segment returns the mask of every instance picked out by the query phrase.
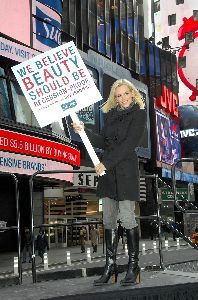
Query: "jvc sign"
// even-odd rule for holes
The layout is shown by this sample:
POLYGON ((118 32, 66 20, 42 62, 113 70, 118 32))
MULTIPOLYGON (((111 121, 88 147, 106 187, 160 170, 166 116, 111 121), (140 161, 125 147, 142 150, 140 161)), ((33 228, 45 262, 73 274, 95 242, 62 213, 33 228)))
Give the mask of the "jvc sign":
POLYGON ((178 111, 177 107, 179 103, 178 98, 179 97, 175 94, 164 85, 162 87, 162 95, 156 99, 156 106, 163 109, 165 112, 169 113, 171 117, 176 118, 178 118, 178 111))
POLYGON ((198 128, 192 128, 194 129, 190 129, 182 130, 180 132, 181 138, 185 138, 190 137, 198 136, 198 128))

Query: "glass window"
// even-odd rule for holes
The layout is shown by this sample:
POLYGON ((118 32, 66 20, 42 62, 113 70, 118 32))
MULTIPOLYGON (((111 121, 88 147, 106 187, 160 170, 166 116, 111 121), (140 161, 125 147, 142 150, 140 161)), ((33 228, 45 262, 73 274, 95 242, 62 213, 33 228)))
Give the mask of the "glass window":
POLYGON ((166 51, 162 50, 160 51, 161 53, 160 62, 161 74, 161 78, 162 84, 166 84, 166 58, 165 54, 166 56, 166 51))
POLYGON ((171 14, 173 15, 168 15, 168 25, 171 26, 176 24, 176 14, 171 14))
POLYGON ((24 95, 20 87, 17 82, 11 82, 11 87, 13 99, 14 106, 16 118, 16 122, 18 122, 34 126, 40 127, 24 95))
POLYGON ((173 54, 171 54, 171 61, 172 77, 172 89, 174 90, 172 90, 176 95, 179 91, 179 85, 177 75, 177 59, 175 55, 173 54))
POLYGON ((154 3, 154 13, 158 12, 159 10, 160 12, 160 0, 159 0, 155 2, 154 3))
POLYGON ((54 122, 51 124, 52 134, 53 132, 60 136, 62 136, 66 137, 65 131, 64 130, 61 126, 59 122, 54 122))
POLYGON ((166 52, 166 75, 167 73, 166 83, 167 87, 171 89, 172 91, 172 76, 171 61, 171 53, 167 51, 166 52))
POLYGON ((133 5, 131 0, 127 0, 127 18, 128 26, 127 24, 128 30, 128 46, 129 64, 129 68, 134 71, 136 70, 135 63, 135 49, 134 32, 134 24, 133 9, 133 5))
POLYGON ((149 56, 149 74, 150 90, 150 94, 151 96, 155 96, 155 64, 154 49, 154 45, 150 43, 148 44, 149 56))
POLYGON ((105 27, 106 31, 106 54, 109 58, 111 55, 111 37, 110 20, 110 13, 109 15, 110 9, 110 0, 106 0, 105 3, 105 23, 106 29, 105 27))
POLYGON ((106 43, 105 38, 105 17, 104 2, 101 0, 99 1, 97 1, 97 19, 98 37, 98 49, 101 53, 106 54, 105 43, 106 43))
MULTIPOLYGON (((3 118, 12 119, 11 114, 10 106, 9 101, 9 96, 8 96, 6 80, 2 78, 0 78, 0 117, 3 118)), ((2 73, 2 68, 0 68, 0 73, 2 73)))
POLYGON ((98 44, 97 37, 97 11, 96 2, 95 0, 91 0, 90 2, 89 0, 89 44, 92 48, 97 49, 97 42, 98 44))
POLYGON ((81 0, 81 9, 82 15, 81 19, 82 31, 83 39, 83 43, 87 45, 89 44, 89 31, 88 27, 89 29, 88 22, 88 1, 86 0, 81 0))
POLYGON ((145 42, 146 41, 142 40, 140 42, 140 75, 146 76, 146 62, 145 57, 146 59, 145 48, 145 42))
POLYGON ((128 39, 127 16, 127 3, 124 1, 120 1, 120 17, 121 41, 121 52, 122 60, 121 62, 123 65, 128 64, 128 39))
POLYGON ((70 0, 69 3, 69 10, 70 26, 70 36, 71 34, 74 38, 76 34, 76 21, 75 14, 76 16, 75 11, 75 0, 70 0))
POLYGON ((176 0, 176 5, 183 4, 184 2, 184 0, 176 0))
POLYGON ((160 58, 160 50, 159 48, 155 46, 154 48, 155 54, 155 81, 156 85, 155 92, 155 96, 157 97, 161 95, 161 75, 160 58))

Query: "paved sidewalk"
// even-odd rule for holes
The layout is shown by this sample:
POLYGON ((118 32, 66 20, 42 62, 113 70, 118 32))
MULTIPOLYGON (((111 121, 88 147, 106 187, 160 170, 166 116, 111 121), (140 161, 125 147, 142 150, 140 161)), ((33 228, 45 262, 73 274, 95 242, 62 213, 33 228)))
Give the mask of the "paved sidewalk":
MULTIPOLYGON (((97 277, 90 277, 70 279, 66 279, 44 282, 40 282, 33 284, 27 279, 22 285, 5 287, 0 290, 0 299, 11 300, 26 300, 35 299, 33 300, 45 299, 64 300, 62 299, 73 300, 91 300, 95 299, 99 300, 114 299, 114 300, 121 299, 132 299, 134 294, 136 295, 135 300, 138 294, 138 299, 143 299, 140 294, 144 294, 144 299, 148 299, 147 297, 151 289, 155 292, 161 288, 164 296, 163 299, 170 299, 171 293, 175 286, 177 289, 177 293, 178 299, 182 299, 187 300, 196 298, 180 298, 179 296, 182 296, 182 290, 196 289, 198 282, 198 276, 195 274, 187 274, 175 272, 158 272, 141 272, 141 283, 138 285, 126 287, 122 287, 118 282, 123 278, 124 274, 120 274, 117 284, 109 284, 97 287, 93 286, 93 282, 97 277), (126 296, 127 292, 129 296, 126 296), (179 294, 181 290, 181 295, 179 294)), ((159 299, 156 295, 154 299, 159 299)))
MULTIPOLYGON (((81 253, 80 246, 72 246, 74 247, 60 248, 51 248, 48 252, 48 265, 51 266, 66 264, 67 260, 67 251, 70 251, 71 259, 72 263, 86 262, 86 253, 81 253)), ((0 275, 13 273, 14 269, 14 257, 18 255, 15 251, 11 253, 0 253, 0 275)), ((92 260, 95 260, 106 257, 102 250, 106 251, 103 248, 103 244, 99 244, 97 253, 92 253, 92 247, 88 245, 86 247, 91 249, 91 254, 92 260)), ((153 240, 140 240, 140 254, 142 250, 142 244, 145 243, 146 254, 152 253, 154 252, 153 247, 153 240)), ((126 255, 120 240, 118 247, 118 256, 122 256, 126 255)), ((171 238, 167 241, 169 241, 169 248, 177 249, 177 242, 171 238)), ((22 263, 22 270, 24 271, 31 270, 31 263, 22 263)), ((41 259, 36 254, 36 264, 38 268, 43 269, 43 265, 41 265, 41 259)), ((181 248, 184 247, 188 247, 186 242, 180 239, 180 244, 181 248)), ((163 249, 165 252, 165 240, 163 240, 163 249)), ((158 240, 156 241, 157 249, 159 245, 158 240)))

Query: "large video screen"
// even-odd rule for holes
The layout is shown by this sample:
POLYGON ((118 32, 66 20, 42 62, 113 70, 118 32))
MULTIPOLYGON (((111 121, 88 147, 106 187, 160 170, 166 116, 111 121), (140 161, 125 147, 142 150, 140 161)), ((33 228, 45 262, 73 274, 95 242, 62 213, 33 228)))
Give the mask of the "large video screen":
POLYGON ((180 116, 180 130, 182 148, 183 152, 183 156, 188 158, 191 157, 198 157, 198 107, 194 105, 183 105, 185 106, 180 106, 178 107, 180 116))
POLYGON ((168 164, 172 164, 177 160, 181 158, 181 150, 180 137, 179 124, 157 111, 156 112, 156 117, 157 149, 157 160, 168 164))

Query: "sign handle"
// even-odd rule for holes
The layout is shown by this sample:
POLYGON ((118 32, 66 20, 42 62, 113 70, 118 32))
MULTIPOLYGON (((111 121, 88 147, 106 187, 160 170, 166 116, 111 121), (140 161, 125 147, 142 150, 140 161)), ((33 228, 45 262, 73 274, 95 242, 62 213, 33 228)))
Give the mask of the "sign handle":
POLYGON ((63 127, 62 119, 59 119, 58 122, 59 124, 61 129, 64 130, 64 125, 63 127))
MULTIPOLYGON (((80 136, 83 142, 90 157, 94 165, 95 166, 99 164, 100 162, 92 146, 84 129, 82 129, 79 133, 80 136)), ((73 122, 77 124, 81 122, 80 121, 76 113, 75 112, 71 112, 70 115, 73 122)), ((100 176, 105 175, 105 171, 101 173, 100 176)))

